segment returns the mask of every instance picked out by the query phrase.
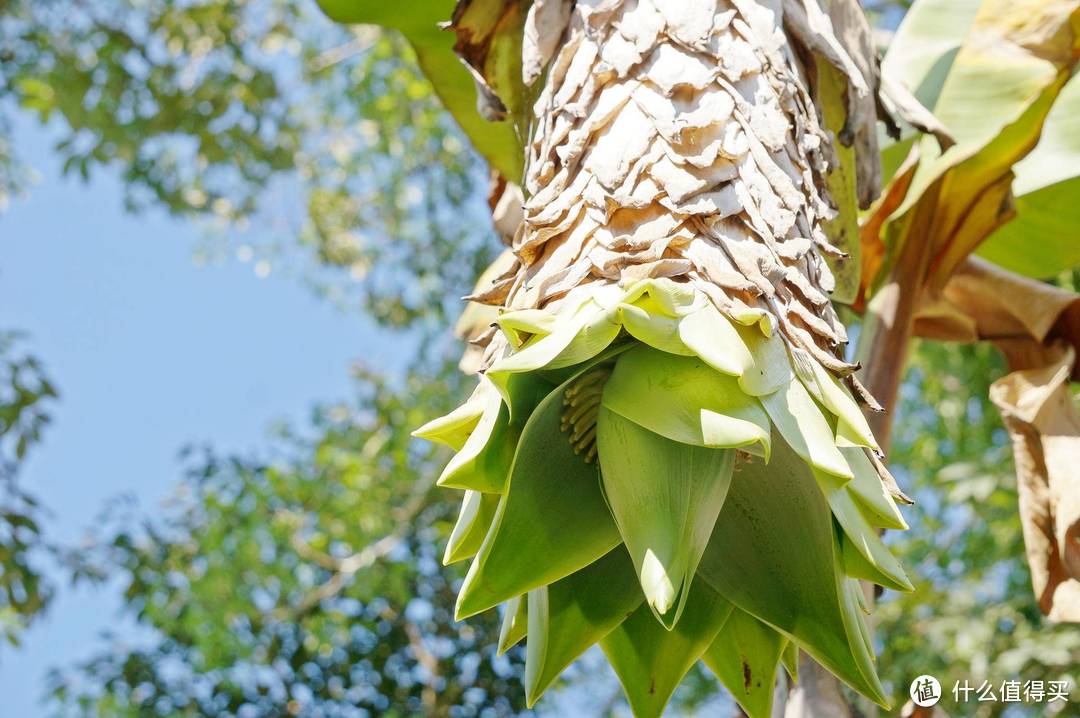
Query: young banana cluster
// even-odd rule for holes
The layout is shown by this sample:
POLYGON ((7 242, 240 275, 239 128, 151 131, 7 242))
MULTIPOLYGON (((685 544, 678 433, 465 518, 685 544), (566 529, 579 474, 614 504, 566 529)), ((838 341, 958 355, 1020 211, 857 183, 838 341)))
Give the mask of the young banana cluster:
POLYGON ((854 397, 867 398, 840 354, 847 338, 828 298, 833 279, 824 256, 837 254, 823 227, 834 214, 825 180, 835 161, 814 100, 815 56, 845 71, 851 93, 867 89, 815 0, 753 0, 534 2, 525 29, 525 78, 547 71, 531 125, 523 223, 512 239, 513 266, 474 298, 501 307, 492 330, 481 337, 483 367, 475 393, 463 406, 415 432, 457 451, 437 483, 466 493, 444 560, 472 560, 456 605, 460 619, 504 604, 503 650, 527 637, 525 683, 531 705, 584 650, 599 642, 618 676, 637 716, 658 715, 691 665, 702 659, 753 718, 769 715, 777 668, 783 658, 792 673, 800 648, 859 692, 882 704, 859 578, 902 591, 912 586, 879 536, 880 529, 906 529, 893 499, 903 498, 879 460, 877 443, 854 397))

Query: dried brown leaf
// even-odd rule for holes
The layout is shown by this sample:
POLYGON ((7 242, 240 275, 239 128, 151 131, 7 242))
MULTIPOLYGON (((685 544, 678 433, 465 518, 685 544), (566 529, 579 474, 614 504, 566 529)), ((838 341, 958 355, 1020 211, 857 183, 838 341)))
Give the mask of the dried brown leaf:
POLYGON ((939 294, 927 298, 914 326, 919 335, 958 341, 991 340, 1003 353, 1012 372, 992 385, 990 398, 998 407, 1012 439, 1020 498, 1019 506, 1033 585, 1041 609, 1051 620, 1080 622, 1080 478, 1075 469, 1080 463, 1080 410, 1069 388, 1068 379, 1077 373, 1076 351, 1080 346, 1080 295, 1019 276, 978 259, 968 258, 939 294))

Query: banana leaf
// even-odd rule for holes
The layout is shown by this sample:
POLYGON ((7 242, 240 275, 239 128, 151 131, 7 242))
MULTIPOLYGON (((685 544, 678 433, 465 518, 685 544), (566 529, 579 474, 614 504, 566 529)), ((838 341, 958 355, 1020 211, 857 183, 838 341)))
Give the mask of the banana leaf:
POLYGON ((595 364, 584 365, 575 376, 549 393, 527 419, 517 446, 505 494, 500 500, 492 525, 471 565, 458 595, 455 617, 460 620, 485 610, 537 587, 560 579, 592 563, 620 543, 619 532, 607 508, 600 486, 598 465, 575 453, 567 435, 561 428, 564 392, 576 377, 595 364))
POLYGON ((835 537, 831 512, 808 467, 785 442, 774 438, 773 456, 767 466, 761 459, 741 463, 736 471, 727 498, 697 573, 730 602, 787 636, 824 666, 866 697, 887 706, 884 692, 858 631, 859 615, 851 613, 844 587, 845 580, 835 537))
POLYGON ((864 226, 881 227, 880 234, 863 234, 864 256, 873 259, 864 263, 864 290, 868 295, 881 286, 903 254, 903 246, 916 241, 925 261, 905 260, 905 271, 921 271, 932 289, 940 289, 961 261, 1015 214, 1009 190, 1013 166, 1035 148, 1048 115, 1077 61, 1080 10, 1074 2, 1033 0, 983 0, 966 23, 972 5, 966 0, 958 3, 918 2, 903 22, 884 62, 885 72, 894 73, 921 97, 955 137, 956 143, 943 151, 935 138, 927 136, 914 140, 915 164, 899 206, 879 203, 864 226))
POLYGON ((694 580, 682 618, 672 631, 666 630, 655 618, 647 606, 640 606, 632 616, 606 636, 600 643, 620 682, 636 718, 659 717, 675 689, 692 666, 705 652, 718 634, 732 609, 732 605, 702 580, 694 580))
MULTIPOLYGON (((596 434, 604 494, 639 577, 646 602, 666 628, 672 628, 681 617, 697 567, 729 488, 735 456, 734 450, 708 448, 675 442, 652 432, 603 407, 599 411, 596 434)), ((620 358, 620 363, 630 356, 631 352, 620 358)))
POLYGON ((1049 278, 1065 270, 1080 266, 1080 137, 1080 82, 1075 77, 1065 85, 1047 118, 1039 143, 1030 154, 1014 166, 1015 179, 1012 184, 1015 201, 1016 216, 993 234, 978 249, 979 255, 1008 269, 1035 278, 1049 278))
POLYGON ((352 24, 375 24, 401 32, 415 51, 421 69, 431 82, 436 93, 480 154, 503 175, 516 181, 522 174, 524 150, 512 124, 508 122, 491 122, 483 118, 477 109, 477 93, 475 81, 454 51, 455 35, 441 28, 440 24, 450 19, 454 11, 455 0, 410 0, 404 3, 389 3, 382 0, 317 0, 323 12, 335 21, 352 24))

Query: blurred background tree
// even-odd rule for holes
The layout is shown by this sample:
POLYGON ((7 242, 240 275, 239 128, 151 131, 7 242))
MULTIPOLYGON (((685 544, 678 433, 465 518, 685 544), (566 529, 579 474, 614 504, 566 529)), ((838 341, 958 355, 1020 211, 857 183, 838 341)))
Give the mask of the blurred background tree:
MULTIPOLYGON (((359 370, 355 400, 315 409, 310 427, 273 433, 263 453, 222 456, 212 448, 191 451, 177 496, 164 517, 144 518, 137 510, 110 511, 87 548, 52 547, 37 527, 41 509, 16 479, 18 463, 44 427, 56 392, 36 360, 9 337, 0 342, 0 631, 11 640, 42 609, 59 581, 120 581, 141 635, 108 637, 90 660, 58 668, 47 686, 55 714, 86 716, 202 716, 503 715, 521 712, 520 655, 493 656, 498 625, 452 623, 451 610, 458 570, 438 565, 453 510, 426 481, 446 457, 408 438, 407 430, 456 405, 465 386, 451 365, 461 347, 442 329, 461 310, 460 297, 498 249, 483 198, 488 177, 460 130, 441 108, 407 44, 390 32, 342 29, 300 0, 110 0, 82 2, 11 0, 0 4, 0 200, 30 189, 31 170, 20 161, 14 117, 27 112, 57 130, 65 171, 90 181, 106 166, 120 171, 131 211, 163 208, 206 229, 196 259, 211 260, 233 254, 260 267, 282 267, 343 309, 362 312, 407 337, 413 353, 385 375, 359 370), (64 570, 45 575, 40 556, 60 555, 64 570)), ((883 596, 877 619, 882 671, 898 699, 912 676, 928 671, 947 679, 1077 678, 1075 632, 1048 626, 1035 605, 1023 553, 1008 440, 985 392, 1002 367, 992 349, 920 343, 905 381, 891 462, 919 505, 906 513, 914 531, 889 539, 919 582, 916 594, 883 596)), ((683 714, 717 705, 703 683, 691 681, 678 695, 683 714)), ((873 3, 885 23, 894 23, 907 3, 873 3)), ((613 678, 586 672, 590 694, 617 695, 596 686, 613 678)), ((620 702, 602 700, 596 712, 626 714, 620 702)), ((539 707, 557 715, 563 705, 557 694, 539 707)))
POLYGON ((42 510, 31 493, 27 492, 18 482, 19 469, 30 450, 39 443, 50 420, 51 404, 58 396, 39 359, 24 352, 19 333, 0 333, 0 638, 17 646, 21 630, 46 607, 53 589, 51 583, 43 576, 40 562, 48 547, 39 524, 42 510))
POLYGON ((356 401, 316 408, 310 428, 280 431, 267 456, 219 456, 210 448, 190 452, 186 477, 165 519, 141 523, 117 514, 105 521, 92 550, 78 556, 77 576, 92 580, 124 576, 126 607, 148 631, 143 641, 115 635, 88 661, 52 676, 50 689, 60 716, 310 716, 417 715, 440 716, 512 715, 523 708, 520 649, 497 658, 498 624, 453 622, 454 582, 461 576, 441 568, 441 543, 453 518, 450 504, 437 500, 431 476, 443 452, 418 448, 402 428, 421 420, 430 406, 449 406, 459 388, 448 371, 447 382, 433 382, 428 375, 412 375, 398 388, 373 375, 358 375, 356 401))
MULTIPOLYGON (((401 328, 422 322, 433 331, 446 322, 445 314, 489 260, 492 247, 487 213, 475 199, 485 172, 417 69, 412 52, 398 36, 373 30, 350 31, 324 18, 314 4, 297 0, 111 0, 89 3, 10 1, 0 6, 0 107, 7 116, 18 106, 60 130, 55 148, 67 172, 88 180, 108 166, 123 176, 126 206, 134 212, 161 207, 175 215, 203 221, 209 236, 202 250, 208 257, 237 250, 256 261, 289 265, 319 291, 345 306, 362 309, 381 323, 401 328)), ((24 188, 28 169, 20 164, 9 116, 0 125, 0 197, 24 188)))
MULTIPOLYGON (((429 344, 476 274, 489 260, 494 243, 483 204, 476 202, 475 182, 485 178, 454 125, 446 118, 401 40, 384 33, 353 34, 322 18, 314 6, 301 2, 215 0, 187 3, 123 0, 89 3, 12 1, 0 4, 0 206, 32 185, 33 169, 22 163, 14 130, 15 114, 28 112, 57 131, 56 151, 66 172, 88 181, 107 167, 120 172, 127 206, 133 213, 157 208, 202 223, 207 237, 196 259, 235 253, 264 273, 273 264, 293 266, 302 280, 343 307, 362 311, 382 324, 410 331, 418 346, 429 344), (374 118, 402 128, 391 134, 380 130, 374 118)), ((5 390, 3 410, 4 519, 3 628, 9 638, 46 604, 49 583, 26 557, 46 546, 38 531, 33 495, 15 482, 15 468, 48 419, 43 405, 55 394, 34 356, 14 355, 14 340, 5 335, 2 344, 5 390)))
POLYGON ((435 554, 450 508, 412 485, 430 472, 430 453, 386 428, 423 423, 428 409, 453 406, 461 383, 440 358, 458 352, 440 329, 496 246, 482 195, 483 170, 437 102, 403 41, 385 32, 352 33, 323 18, 312 3, 265 1, 42 3, 18 1, 0 4, 0 199, 32 189, 33 170, 18 157, 15 114, 28 112, 57 131, 64 172, 91 181, 106 168, 120 172, 130 212, 158 209, 198 222, 206 232, 195 258, 206 261, 233 255, 253 263, 256 274, 283 266, 329 300, 403 332, 418 353, 433 358, 410 377, 404 365, 384 375, 358 376, 360 406, 320 409, 305 436, 275 435, 275 464, 207 453, 189 471, 173 514, 159 526, 114 516, 86 551, 51 545, 38 529, 36 501, 15 479, 16 466, 48 420, 43 407, 55 394, 34 357, 16 355, 14 339, 3 340, 2 436, 4 493, 0 516, 0 628, 11 641, 44 607, 62 573, 45 570, 45 555, 57 555, 72 579, 103 581, 123 576, 132 613, 149 628, 150 643, 137 651, 123 651, 123 638, 52 687, 60 706, 94 715, 145 715, 147 710, 196 715, 296 713, 299 705, 324 715, 355 715, 359 711, 444 714, 455 705, 461 715, 505 714, 521 707, 517 654, 492 663, 490 626, 454 626, 449 617, 453 597, 435 554), (413 491, 408 507, 392 508, 413 491))

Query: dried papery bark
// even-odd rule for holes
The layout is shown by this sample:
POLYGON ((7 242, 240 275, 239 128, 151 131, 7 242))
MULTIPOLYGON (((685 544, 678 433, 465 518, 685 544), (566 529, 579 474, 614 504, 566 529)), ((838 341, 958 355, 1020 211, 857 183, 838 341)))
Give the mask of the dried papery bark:
POLYGON ((991 386, 991 400, 998 406, 1011 437, 1016 464, 1021 519, 1034 590, 1041 610, 1052 620, 1080 622, 1080 477, 1075 470, 1080 461, 1080 410, 1069 386, 1069 379, 1080 379, 1076 355, 1080 347, 1080 295, 1010 273, 982 260, 968 259, 939 294, 925 300, 915 321, 915 334, 938 340, 970 342, 990 341, 1002 351, 1011 372, 991 386))
POLYGON ((454 335, 466 342, 466 349, 459 363, 459 367, 465 374, 476 374, 482 367, 484 350, 495 331, 493 325, 498 313, 496 307, 505 300, 520 264, 509 247, 523 228, 522 193, 520 187, 492 170, 488 199, 494 229, 501 242, 507 247, 479 277, 472 293, 464 298, 468 303, 455 325, 454 335))
MULTIPOLYGON (((831 32, 830 21, 816 2, 758 3, 742 0, 732 3, 582 2, 567 16, 568 2, 535 4, 526 23, 525 79, 535 79, 548 56, 551 32, 566 32, 535 105, 526 176, 525 228, 512 245, 521 263, 516 283, 501 305, 508 309, 556 309, 576 290, 607 283, 627 283, 646 277, 669 277, 695 286, 736 322, 754 316, 773 322, 800 359, 817 362, 840 377, 850 377, 854 367, 841 359, 846 333, 828 299, 835 282, 825 258, 841 255, 822 227, 835 213, 824 181, 832 160, 832 135, 823 129, 815 98, 816 59, 843 71, 849 82, 849 134, 869 143, 874 98, 857 64, 831 32)), ((487 364, 508 350, 496 334, 487 354, 487 364)), ((872 167, 859 173, 872 193, 877 175, 872 167)), ((876 164, 876 153, 863 154, 860 165, 876 164)))

